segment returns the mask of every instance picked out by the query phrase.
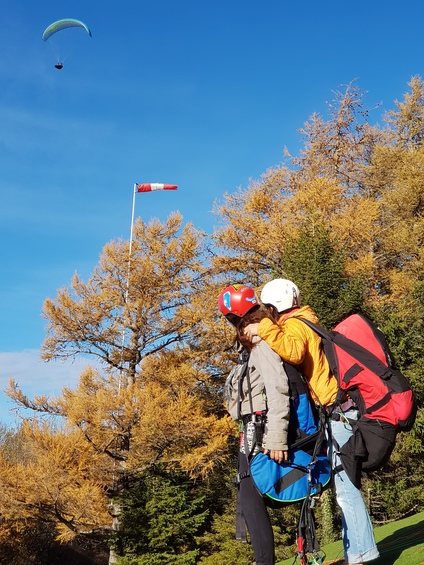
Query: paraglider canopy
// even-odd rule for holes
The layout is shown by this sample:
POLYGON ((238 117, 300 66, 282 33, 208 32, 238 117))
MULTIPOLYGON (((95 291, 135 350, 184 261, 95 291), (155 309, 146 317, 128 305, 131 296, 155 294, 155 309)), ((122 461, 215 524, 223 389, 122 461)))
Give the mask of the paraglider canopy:
MULTIPOLYGON (((79 20, 71 18, 66 18, 54 22, 47 27, 43 33, 42 38, 45 42, 51 37, 57 33, 68 28, 79 28, 88 34, 88 36, 92 37, 91 31, 87 25, 83 22, 79 20)), ((53 39, 49 42, 50 46, 56 42, 56 51, 63 38, 62 34, 58 34, 58 36, 53 39)), ((59 52, 56 53, 57 59, 57 63, 54 65, 56 69, 61 70, 63 67, 63 61, 61 57, 59 57, 59 52)), ((66 36, 66 32, 64 35, 66 36)))
POLYGON ((92 36, 91 32, 87 25, 83 22, 79 20, 70 18, 65 18, 67 19, 62 19, 55 22, 51 24, 47 27, 43 33, 42 37, 43 41, 47 41, 52 35, 64 29, 71 27, 78 27, 83 28, 87 32, 90 37, 92 36))

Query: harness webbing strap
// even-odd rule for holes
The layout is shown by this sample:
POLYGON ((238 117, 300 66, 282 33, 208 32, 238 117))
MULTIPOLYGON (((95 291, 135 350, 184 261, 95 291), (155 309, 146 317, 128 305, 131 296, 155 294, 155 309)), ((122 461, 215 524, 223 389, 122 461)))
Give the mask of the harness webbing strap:
MULTIPOLYGON (((254 412, 253 407, 253 401, 252 396, 251 389, 250 372, 248 368, 245 371, 246 378, 247 384, 249 397, 250 413, 251 414, 255 413, 254 412)), ((247 366, 247 361, 246 364, 247 366)))
POLYGON ((377 402, 373 405, 367 408, 364 412, 364 414, 372 413, 372 412, 376 411, 389 402, 392 396, 390 390, 388 393, 377 402))
POLYGON ((241 473, 238 473, 237 475, 230 484, 234 484, 232 485, 237 486, 240 484, 241 480, 251 475, 249 471, 245 471, 241 473))
POLYGON ((238 363, 242 366, 239 376, 238 381, 238 389, 237 410, 237 420, 241 420, 241 405, 242 389, 243 379, 248 367, 249 353, 244 349, 239 355, 238 363))
POLYGON ((236 540, 239 540, 246 544, 247 541, 246 524, 242 509, 241 504, 239 500, 239 491, 237 491, 236 510, 236 540))
POLYGON ((298 468, 294 467, 291 471, 284 476, 279 479, 274 485, 276 493, 280 493, 284 489, 289 487, 295 483, 300 479, 305 476, 305 472, 308 470, 304 467, 300 467, 298 468))
MULTIPOLYGON (((238 381, 237 417, 238 421, 242 420, 241 412, 242 392, 243 381, 245 376, 247 376, 248 387, 250 396, 249 398, 252 411, 253 413, 250 385, 250 381, 248 368, 249 354, 247 350, 243 349, 239 355, 238 363, 242 366, 239 374, 238 381)), ((247 543, 247 528, 245 519, 243 513, 240 498, 240 490, 237 487, 236 505, 236 540, 239 540, 243 543, 247 543)), ((241 483, 239 482, 250 475, 249 470, 238 474, 234 481, 236 487, 241 483)), ((248 454, 248 449, 245 431, 244 435, 246 455, 248 454)), ((252 445, 252 450, 255 448, 252 445)))

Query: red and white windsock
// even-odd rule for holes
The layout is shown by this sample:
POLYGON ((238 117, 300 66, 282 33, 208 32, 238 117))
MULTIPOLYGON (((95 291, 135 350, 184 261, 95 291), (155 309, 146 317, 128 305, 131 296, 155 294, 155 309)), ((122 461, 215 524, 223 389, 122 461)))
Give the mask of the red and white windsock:
POLYGON ((177 190, 177 185, 168 184, 156 183, 149 183, 145 184, 138 184, 137 188, 137 192, 149 192, 159 190, 177 190))

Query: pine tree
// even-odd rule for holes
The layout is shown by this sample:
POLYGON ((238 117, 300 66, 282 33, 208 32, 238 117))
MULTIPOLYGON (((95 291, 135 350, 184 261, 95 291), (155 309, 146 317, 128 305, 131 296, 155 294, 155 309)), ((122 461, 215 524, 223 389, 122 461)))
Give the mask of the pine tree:
POLYGON ((274 273, 275 276, 282 276, 294 281, 301 281, 301 289, 302 303, 311 305, 317 314, 322 324, 330 328, 343 318, 350 313, 361 310, 363 306, 363 296, 364 284, 363 277, 356 275, 348 277, 345 270, 347 257, 343 249, 338 248, 336 243, 332 242, 330 231, 327 227, 319 222, 315 223, 309 222, 299 230, 297 237, 287 241, 283 257, 284 273, 274 273))

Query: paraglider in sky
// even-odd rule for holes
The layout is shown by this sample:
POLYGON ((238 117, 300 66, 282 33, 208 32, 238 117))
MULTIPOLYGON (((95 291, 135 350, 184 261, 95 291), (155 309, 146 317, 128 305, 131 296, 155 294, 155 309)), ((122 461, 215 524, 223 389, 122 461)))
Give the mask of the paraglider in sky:
MULTIPOLYGON (((91 31, 87 25, 83 22, 79 20, 71 18, 66 18, 54 22, 47 27, 44 31, 42 37, 43 41, 47 41, 51 37, 57 33, 69 28, 82 28, 91 38, 92 36, 91 31)), ((59 70, 63 68, 63 62, 59 60, 55 65, 55 68, 59 70)))
POLYGON ((45 41, 54 34, 64 29, 71 27, 80 27, 84 28, 90 37, 92 36, 91 32, 87 25, 83 22, 76 19, 68 18, 66 19, 62 19, 55 22, 51 24, 47 27, 43 33, 42 38, 45 41))

